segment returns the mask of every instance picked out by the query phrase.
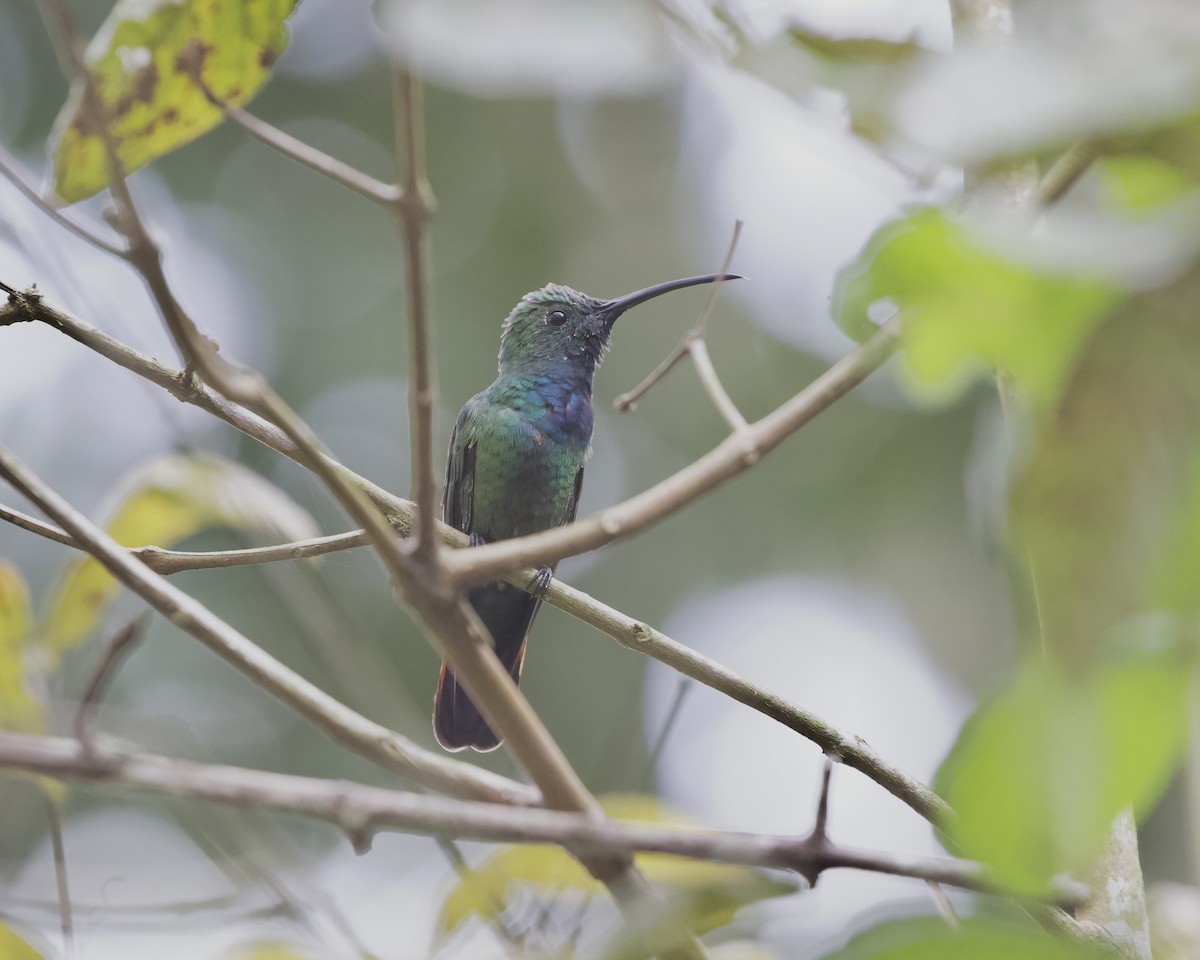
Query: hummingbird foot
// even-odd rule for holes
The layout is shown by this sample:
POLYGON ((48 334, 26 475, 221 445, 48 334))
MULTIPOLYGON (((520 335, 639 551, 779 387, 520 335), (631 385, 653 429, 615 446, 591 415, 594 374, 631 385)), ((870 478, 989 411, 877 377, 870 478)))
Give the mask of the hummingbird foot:
POLYGON ((488 542, 482 536, 472 531, 469 535, 469 547, 477 547, 485 544, 488 542))
POLYGON ((539 599, 544 598, 553 580, 554 576, 552 568, 546 566, 540 568, 531 579, 525 589, 533 596, 539 599))

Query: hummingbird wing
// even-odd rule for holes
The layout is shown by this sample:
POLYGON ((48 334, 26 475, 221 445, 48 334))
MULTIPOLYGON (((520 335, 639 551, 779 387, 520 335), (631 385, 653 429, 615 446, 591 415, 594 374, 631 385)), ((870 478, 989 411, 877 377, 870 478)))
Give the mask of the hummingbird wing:
POLYGON ((578 507, 581 496, 584 474, 584 466, 580 466, 575 478, 573 492, 564 520, 562 521, 563 525, 575 522, 578 507))
POLYGON ((466 533, 470 533, 473 517, 476 446, 474 442, 460 442, 460 431, 469 415, 470 403, 461 412, 451 437, 447 462, 447 470, 442 499, 443 521, 466 533))

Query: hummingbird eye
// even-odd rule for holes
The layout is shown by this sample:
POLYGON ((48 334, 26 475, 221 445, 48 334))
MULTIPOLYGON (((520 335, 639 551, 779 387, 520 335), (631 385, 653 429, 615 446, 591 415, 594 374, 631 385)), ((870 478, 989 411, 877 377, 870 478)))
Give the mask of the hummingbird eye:
POLYGON ((556 310, 547 314, 546 321, 553 326, 560 326, 567 321, 567 315, 564 311, 556 310))

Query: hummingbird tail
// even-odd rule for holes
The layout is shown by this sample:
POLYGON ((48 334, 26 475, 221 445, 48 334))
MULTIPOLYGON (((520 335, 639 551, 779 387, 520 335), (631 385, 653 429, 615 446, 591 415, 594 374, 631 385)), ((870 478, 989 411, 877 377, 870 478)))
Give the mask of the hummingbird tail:
MULTIPOLYGON (((464 688, 458 683, 447 662, 443 660, 435 699, 434 720, 435 737, 444 749, 455 751, 469 747, 480 752, 490 751, 498 747, 501 741, 487 723, 464 688)), ((515 682, 519 682, 525 649, 523 640, 510 657, 501 656, 501 661, 509 671, 515 682)))
MULTIPOLYGON (((528 630, 542 600, 504 585, 480 588, 472 592, 470 600, 494 639, 495 653, 517 684, 520 680, 528 630)), ((469 747, 480 752, 494 750, 502 741, 491 729, 466 691, 457 681, 447 662, 443 661, 435 699, 434 716, 434 732, 439 743, 447 750, 455 751, 469 747)))

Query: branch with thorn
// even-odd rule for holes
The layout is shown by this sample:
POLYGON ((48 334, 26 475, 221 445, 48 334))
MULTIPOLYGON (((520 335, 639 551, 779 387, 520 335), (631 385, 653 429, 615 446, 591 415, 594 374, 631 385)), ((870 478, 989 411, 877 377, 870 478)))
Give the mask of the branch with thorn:
MULTIPOLYGON (((104 782, 157 794, 197 798, 245 809, 266 808, 319 819, 333 824, 360 846, 375 832, 392 829, 432 836, 514 843, 549 843, 595 856, 652 852, 745 866, 787 869, 807 876, 833 869, 853 869, 935 882, 981 892, 1001 893, 980 865, 965 860, 884 853, 840 846, 815 833, 803 837, 777 836, 701 828, 598 820, 585 814, 457 800, 346 782, 187 761, 148 753, 86 752, 77 741, 58 737, 0 732, 0 767, 71 780, 104 782)), ((1071 886, 1052 899, 1057 904, 1074 904, 1087 891, 1071 886)))

